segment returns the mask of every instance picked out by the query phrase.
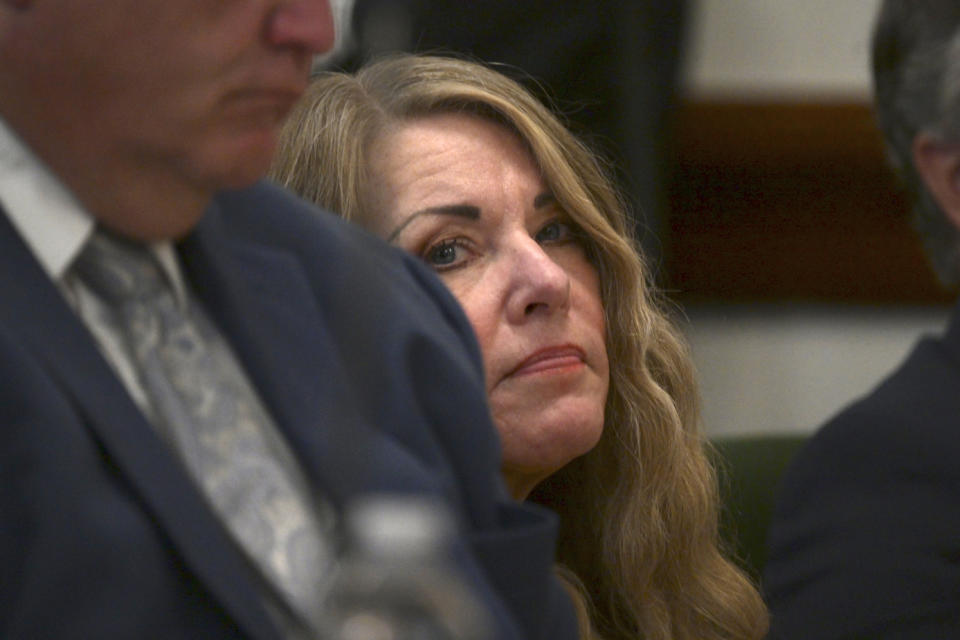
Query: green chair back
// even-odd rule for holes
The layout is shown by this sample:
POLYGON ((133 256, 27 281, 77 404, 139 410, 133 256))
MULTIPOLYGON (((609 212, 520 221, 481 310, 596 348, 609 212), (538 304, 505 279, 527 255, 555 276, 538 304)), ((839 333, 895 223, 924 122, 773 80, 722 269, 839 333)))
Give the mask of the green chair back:
POLYGON ((793 457, 809 437, 805 434, 766 434, 762 435, 717 437, 712 440, 718 473, 721 498, 720 532, 723 539, 742 567, 759 582, 766 560, 766 537, 772 517, 776 494, 780 478, 793 457))

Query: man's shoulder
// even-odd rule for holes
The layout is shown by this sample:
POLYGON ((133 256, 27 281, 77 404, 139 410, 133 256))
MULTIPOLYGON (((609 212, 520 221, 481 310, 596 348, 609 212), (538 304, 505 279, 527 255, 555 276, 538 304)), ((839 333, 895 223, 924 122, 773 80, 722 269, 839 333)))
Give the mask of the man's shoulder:
POLYGON ((262 181, 247 189, 225 192, 218 195, 208 217, 212 233, 254 246, 283 251, 295 256, 308 272, 321 274, 323 283, 341 288, 348 284, 381 287, 388 296, 391 288, 400 287, 401 291, 392 293, 410 294, 409 288, 421 294, 425 291, 432 298, 440 297, 444 305, 450 301, 449 295, 432 273, 416 259, 334 214, 322 209, 267 181, 262 181))
POLYGON ((960 363, 952 345, 946 339, 928 337, 921 340, 908 355, 906 359, 868 394, 850 404, 831 419, 817 432, 798 459, 797 466, 809 465, 818 460, 840 463, 847 469, 858 466, 857 459, 864 465, 875 464, 878 459, 905 459, 909 456, 938 455, 944 445, 960 446, 958 415, 960 411, 960 363))
POLYGON ((773 617, 771 638, 891 637, 884 631, 905 620, 919 631, 902 637, 944 637, 920 630, 936 627, 939 622, 956 623, 955 602, 943 609, 934 593, 945 578, 954 576, 954 565, 939 554, 955 540, 958 523, 952 514, 957 486, 956 461, 960 454, 960 392, 960 371, 951 338, 925 338, 913 349, 904 362, 867 395, 848 406, 826 423, 795 458, 780 484, 774 518, 770 528, 764 586, 773 617))
POLYGON ((807 503, 818 490, 835 491, 838 486, 863 486, 906 473, 938 474, 946 470, 944 464, 951 451, 960 455, 960 426, 956 418, 960 413, 960 366, 952 358, 941 339, 925 338, 918 343, 905 360, 870 392, 842 409, 817 430, 794 458, 781 481, 778 493, 780 506, 807 503))
POLYGON ((471 358, 478 361, 480 356, 469 323, 457 302, 436 275, 418 259, 333 214, 301 199, 276 185, 263 181, 250 188, 220 193, 198 230, 206 242, 230 245, 231 249, 264 251, 283 255, 297 263, 297 273, 305 278, 331 328, 353 336, 360 330, 359 322, 380 327, 375 333, 383 334, 386 327, 414 329, 414 333, 429 332, 436 341, 456 341, 459 350, 466 346, 471 358))
POLYGON ((268 181, 261 181, 248 188, 219 192, 215 198, 207 217, 213 219, 221 232, 257 243, 278 245, 294 248, 305 242, 321 242, 333 245, 343 243, 370 242, 369 235, 330 212, 320 208, 298 197, 292 193, 268 181))

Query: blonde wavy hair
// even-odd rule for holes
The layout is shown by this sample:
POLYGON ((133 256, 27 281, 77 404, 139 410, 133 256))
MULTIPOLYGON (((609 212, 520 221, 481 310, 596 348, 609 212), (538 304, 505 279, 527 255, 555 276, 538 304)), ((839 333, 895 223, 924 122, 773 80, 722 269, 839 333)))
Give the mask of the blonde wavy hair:
POLYGON ((554 509, 561 517, 558 562, 581 611, 582 638, 669 640, 758 639, 767 631, 767 611, 749 579, 719 551, 717 483, 699 429, 699 410, 695 379, 687 348, 668 318, 629 232, 625 208, 598 158, 569 132, 559 119, 515 81, 481 64, 447 57, 400 55, 377 60, 354 75, 330 72, 318 75, 284 126, 271 177, 306 198, 362 224, 378 214, 367 206, 368 150, 379 135, 411 119, 439 113, 462 112, 494 120, 516 133, 529 149, 553 195, 585 234, 590 255, 599 271, 606 318, 610 381, 603 434, 597 446, 541 483, 529 498, 554 509))

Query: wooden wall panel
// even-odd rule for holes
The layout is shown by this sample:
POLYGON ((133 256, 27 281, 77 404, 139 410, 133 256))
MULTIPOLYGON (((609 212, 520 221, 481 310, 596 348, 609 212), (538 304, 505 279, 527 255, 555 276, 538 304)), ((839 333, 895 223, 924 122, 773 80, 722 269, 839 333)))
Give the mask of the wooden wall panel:
POLYGON ((792 300, 823 302, 937 304, 950 300, 952 294, 940 288, 909 225, 907 206, 885 161, 882 143, 868 104, 731 103, 703 102, 684 104, 677 116, 675 165, 670 188, 665 261, 668 287, 684 302, 711 301, 734 302, 792 300))

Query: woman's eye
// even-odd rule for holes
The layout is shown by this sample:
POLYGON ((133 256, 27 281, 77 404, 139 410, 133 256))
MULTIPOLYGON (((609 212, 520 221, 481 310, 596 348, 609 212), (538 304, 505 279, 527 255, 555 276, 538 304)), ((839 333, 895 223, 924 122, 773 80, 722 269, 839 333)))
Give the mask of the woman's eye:
POLYGON ((429 248, 425 253, 423 259, 431 266, 439 270, 456 266, 458 262, 462 262, 467 257, 463 255, 466 250, 458 239, 452 239, 443 241, 429 248))
POLYGON ((567 241, 573 238, 574 234, 572 227, 569 224, 556 220, 545 225, 535 236, 537 243, 558 243, 567 241))

